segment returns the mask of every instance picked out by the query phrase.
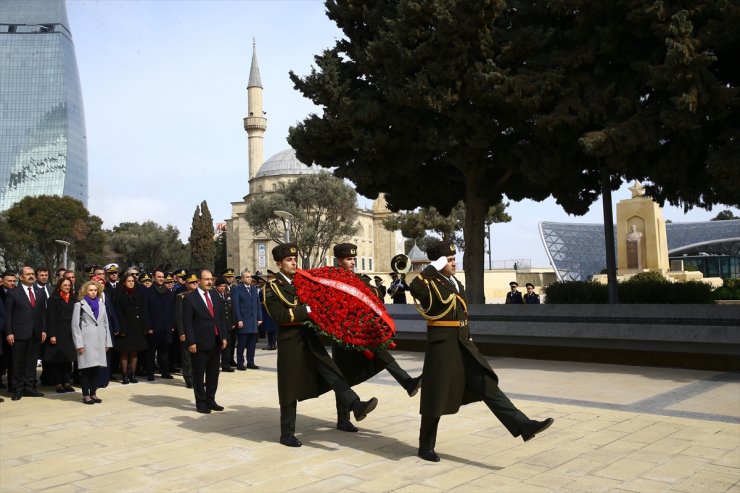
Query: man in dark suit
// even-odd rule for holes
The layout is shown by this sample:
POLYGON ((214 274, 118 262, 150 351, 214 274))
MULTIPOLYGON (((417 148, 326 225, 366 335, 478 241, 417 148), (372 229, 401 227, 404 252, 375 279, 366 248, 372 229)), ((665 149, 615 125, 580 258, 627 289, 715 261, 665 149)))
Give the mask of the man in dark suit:
POLYGON ((473 343, 468 326, 468 307, 464 287, 454 275, 456 271, 455 246, 451 241, 438 241, 427 245, 427 256, 432 262, 410 284, 411 294, 419 301, 417 308, 427 321, 427 344, 423 369, 424 385, 421 391, 420 415, 421 421, 418 456, 429 461, 436 462, 440 460, 434 449, 436 442, 437 427, 441 416, 456 413, 462 405, 482 400, 514 437, 521 436, 525 442, 546 429, 553 423, 552 417, 540 422, 530 419, 516 407, 498 387, 498 378, 484 357, 473 343))
POLYGON ((243 283, 231 288, 231 299, 237 334, 237 369, 243 371, 247 369, 259 369, 254 361, 255 351, 259 327, 262 323, 263 319, 258 289, 249 270, 245 269, 242 275, 243 283), (244 356, 245 348, 247 353, 245 366, 244 356))
MULTIPOLYGON (((5 338, 3 336, 0 345, 2 347, 2 351, 0 351, 0 389, 6 388, 6 386, 2 381, 2 375, 7 372, 7 387, 9 388, 12 383, 12 376, 11 349, 5 338)), ((8 291, 16 287, 17 279, 16 273, 12 271, 3 271, 0 288, 0 304, 4 306, 8 291)), ((0 333, 2 333, 3 328, 0 326, 0 333)))
POLYGON ((22 396, 41 397, 43 393, 36 391, 36 369, 40 345, 47 338, 44 323, 45 316, 46 296, 44 290, 34 291, 35 274, 33 268, 25 266, 21 269, 20 284, 7 292, 5 304, 6 320, 4 331, 5 339, 12 348, 12 363, 13 367, 12 380, 13 400, 19 400, 22 396))
POLYGON ((200 413, 207 414, 212 411, 223 411, 224 408, 216 403, 215 396, 218 385, 220 361, 220 352, 227 344, 228 330, 224 322, 222 303, 219 296, 212 292, 213 276, 211 270, 203 269, 198 276, 198 288, 190 295, 183 298, 183 323, 188 349, 191 355, 193 371, 193 385, 196 404, 196 410, 200 413))

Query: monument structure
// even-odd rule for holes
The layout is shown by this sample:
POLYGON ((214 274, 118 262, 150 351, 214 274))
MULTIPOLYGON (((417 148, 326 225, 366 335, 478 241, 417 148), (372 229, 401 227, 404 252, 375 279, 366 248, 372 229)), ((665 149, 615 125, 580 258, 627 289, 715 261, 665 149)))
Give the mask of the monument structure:
POLYGON ((619 275, 627 275, 639 272, 650 271, 658 272, 665 275, 669 270, 670 266, 669 261, 665 221, 661 207, 645 194, 644 188, 637 180, 631 188, 632 198, 617 202, 617 243, 618 271, 619 275))

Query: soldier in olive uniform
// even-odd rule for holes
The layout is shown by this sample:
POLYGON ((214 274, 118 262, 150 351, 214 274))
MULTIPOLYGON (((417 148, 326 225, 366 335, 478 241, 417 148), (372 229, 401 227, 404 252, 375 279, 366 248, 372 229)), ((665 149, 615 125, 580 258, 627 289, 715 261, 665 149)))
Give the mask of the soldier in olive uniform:
MULTIPOLYGON (((357 350, 343 347, 333 340, 332 345, 332 357, 350 385, 354 386, 371 378, 382 370, 386 369, 408 393, 412 397, 417 393, 421 385, 421 376, 413 378, 400 367, 388 350, 384 348, 375 353, 375 358, 370 360, 357 350)), ((334 255, 337 259, 339 267, 354 272, 355 267, 357 247, 350 243, 344 243, 334 246, 334 255)), ((337 429, 348 432, 355 432, 359 430, 349 420, 349 410, 337 397, 337 429)), ((358 275, 382 303, 385 294, 385 290, 380 291, 377 287, 373 286, 362 276, 358 275)))
POLYGON ((423 459, 435 462, 441 460, 434 450, 440 416, 457 413, 461 405, 482 400, 514 437, 521 436, 525 442, 546 429, 553 423, 552 417, 542 421, 532 420, 515 407, 498 386, 498 378, 472 341, 468 326, 468 310, 464 287, 454 276, 456 269, 454 244, 449 241, 439 241, 428 246, 427 257, 433 261, 410 285, 411 294, 418 300, 417 308, 427 321, 427 345, 423 369, 424 385, 421 394, 420 414, 422 414, 418 454, 423 459))
POLYGON ((316 332, 302 323, 307 320, 311 308, 298 300, 293 280, 296 270, 298 246, 292 242, 273 247, 272 253, 279 269, 274 279, 267 283, 263 291, 263 299, 265 307, 278 326, 278 351, 277 360, 281 431, 280 444, 292 447, 301 447, 301 442, 294 436, 297 407, 297 401, 317 397, 332 388, 346 407, 352 410, 357 421, 364 419, 377 405, 377 398, 372 398, 368 401, 362 401, 347 383, 344 377, 326 351, 316 332))
POLYGON ((181 362, 182 374, 187 388, 193 388, 193 372, 191 356, 186 342, 186 338, 182 315, 183 313, 183 304, 184 298, 194 291, 198 286, 198 276, 194 273, 188 273, 184 272, 179 273, 185 282, 186 289, 177 293, 175 300, 175 321, 178 338, 180 342, 181 362))

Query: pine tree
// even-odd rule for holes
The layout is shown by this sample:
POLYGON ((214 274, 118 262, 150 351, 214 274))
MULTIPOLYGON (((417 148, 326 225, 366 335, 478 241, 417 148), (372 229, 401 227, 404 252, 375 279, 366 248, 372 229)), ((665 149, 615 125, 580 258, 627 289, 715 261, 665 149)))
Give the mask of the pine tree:
POLYGON ((192 222, 189 240, 191 251, 191 267, 197 269, 202 267, 213 271, 215 254, 214 250, 213 225, 213 220, 205 200, 195 210, 192 222))

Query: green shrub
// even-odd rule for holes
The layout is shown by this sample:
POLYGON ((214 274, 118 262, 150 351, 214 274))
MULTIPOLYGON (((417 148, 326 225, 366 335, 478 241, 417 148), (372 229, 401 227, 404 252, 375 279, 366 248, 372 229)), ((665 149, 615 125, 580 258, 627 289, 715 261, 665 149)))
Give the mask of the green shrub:
MULTIPOLYGON (((643 277, 636 280, 632 279, 618 284, 619 303, 630 304, 704 304, 713 303, 715 298, 711 286, 705 283, 694 281, 683 283, 671 283, 658 274, 659 279, 649 275, 652 279, 643 277)), ((600 304, 608 302, 608 286, 592 282, 556 282, 544 288, 546 304, 600 304)))
POLYGON ((645 282, 652 283, 668 283, 669 281, 663 275, 658 272, 648 271, 650 272, 642 272, 635 275, 629 278, 626 282, 629 283, 641 283, 645 282))
POLYGON ((723 286, 716 289, 713 293, 715 300, 740 300, 740 279, 727 278, 723 280, 723 286))

